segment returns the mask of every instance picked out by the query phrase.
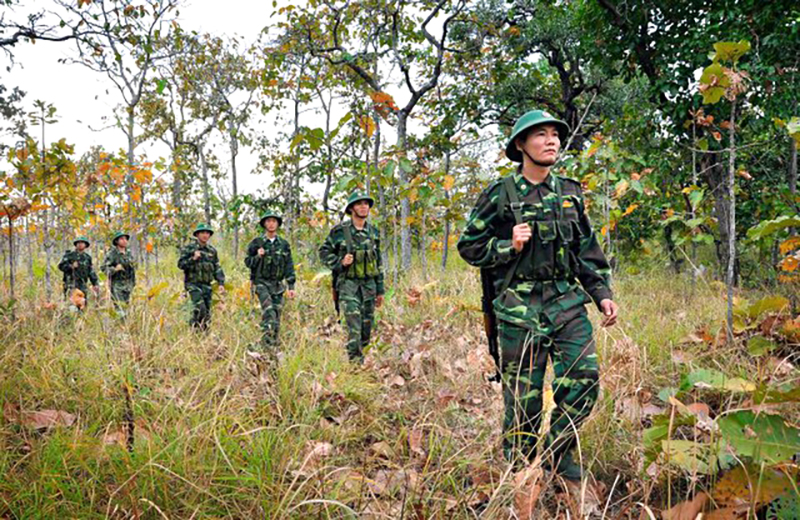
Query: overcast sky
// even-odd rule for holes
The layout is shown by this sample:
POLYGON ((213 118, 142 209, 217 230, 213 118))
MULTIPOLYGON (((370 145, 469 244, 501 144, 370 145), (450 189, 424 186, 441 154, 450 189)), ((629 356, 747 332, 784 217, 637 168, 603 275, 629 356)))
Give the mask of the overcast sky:
MULTIPOLYGON (((48 127, 47 142, 65 137, 69 143, 76 145, 76 157, 95 145, 101 145, 109 151, 128 147, 124 134, 117 128, 103 128, 109 124, 101 119, 110 116, 122 99, 111 82, 103 75, 77 64, 62 64, 57 60, 76 56, 74 42, 37 42, 34 46, 24 41, 14 48, 15 64, 10 72, 3 71, 2 83, 9 88, 17 86, 26 92, 24 103, 26 110, 32 110, 34 100, 42 100, 57 107, 60 122, 48 127)), ((215 35, 239 35, 248 43, 255 41, 263 28, 272 22, 269 15, 273 10, 271 1, 235 0, 216 1, 206 0, 191 0, 180 9, 179 23, 187 31, 208 32, 215 35)), ((266 186, 268 179, 265 175, 250 175, 258 159, 245 148, 240 153, 237 163, 240 192, 249 193, 266 186)), ((151 161, 169 152, 164 145, 147 144, 136 148, 138 153, 145 153, 151 161)), ((263 122, 255 128, 258 133, 274 134, 276 130, 274 122, 263 122)), ((227 149, 217 140, 217 154, 221 161, 228 159, 227 149)), ((43 5, 41 1, 35 0, 32 5, 43 5)), ((303 123, 311 125, 314 121, 308 120, 303 123)), ((2 60, 2 69, 8 64, 2 60)), ((313 114, 307 114, 306 118, 313 118, 313 114)), ((227 172, 228 162, 224 166, 227 172)))

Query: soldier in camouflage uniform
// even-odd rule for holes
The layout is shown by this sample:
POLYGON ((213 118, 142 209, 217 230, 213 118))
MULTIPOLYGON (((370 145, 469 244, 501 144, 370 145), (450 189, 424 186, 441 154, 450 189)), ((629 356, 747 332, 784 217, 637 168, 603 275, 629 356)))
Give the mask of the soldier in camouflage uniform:
POLYGON ((197 329, 206 330, 210 319, 212 299, 212 282, 216 280, 221 294, 225 292, 224 286, 225 276, 220 264, 216 249, 208 243, 214 231, 206 224, 199 224, 193 233, 196 239, 181 249, 177 267, 185 272, 185 288, 191 300, 193 310, 190 324, 197 329))
POLYGON ((67 250, 58 265, 59 270, 63 271, 63 289, 65 298, 69 298, 74 289, 78 289, 83 292, 84 296, 88 303, 88 282, 91 282, 96 296, 97 294, 99 281, 98 277, 93 268, 91 255, 86 250, 90 245, 89 239, 84 236, 80 236, 73 241, 74 250, 67 250))
POLYGON ((345 322, 348 331, 347 352, 352 361, 363 361, 363 350, 369 343, 374 320, 374 310, 382 305, 384 297, 384 282, 378 229, 367 222, 370 210, 374 203, 373 199, 364 193, 354 192, 348 199, 344 212, 352 218, 333 227, 319 251, 322 263, 332 270, 335 282, 334 290, 344 308, 345 322))
POLYGON ((619 308, 612 300, 609 265, 587 217, 580 182, 549 173, 568 134, 568 125, 537 109, 527 113, 517 121, 506 149, 506 157, 521 164, 517 172, 494 182, 481 194, 458 243, 460 255, 472 265, 491 270, 497 295, 492 305, 498 321, 500 370, 503 376, 505 411, 504 423, 506 456, 512 457, 516 449, 530 460, 534 459, 539 440, 544 378, 548 357, 552 360, 555 377, 553 384, 556 407, 552 414, 550 430, 544 439, 545 457, 563 478, 581 480, 581 468, 573 458, 578 425, 588 416, 598 396, 598 366, 592 328, 584 305, 592 300, 604 315, 603 326, 614 325, 619 308))
POLYGON ((130 235, 123 232, 116 232, 112 239, 112 247, 107 253, 101 270, 107 274, 110 286, 111 297, 118 312, 124 313, 123 306, 130 301, 131 294, 136 283, 135 264, 132 256, 127 248, 130 235))
POLYGON ((250 272, 251 286, 258 298, 262 309, 261 327, 263 332, 262 343, 264 347, 277 345, 284 291, 290 299, 295 297, 295 288, 296 279, 291 249, 288 242, 276 234, 282 223, 282 217, 274 212, 267 212, 260 218, 260 225, 265 231, 265 235, 254 238, 247 247, 247 255, 244 261, 250 272))

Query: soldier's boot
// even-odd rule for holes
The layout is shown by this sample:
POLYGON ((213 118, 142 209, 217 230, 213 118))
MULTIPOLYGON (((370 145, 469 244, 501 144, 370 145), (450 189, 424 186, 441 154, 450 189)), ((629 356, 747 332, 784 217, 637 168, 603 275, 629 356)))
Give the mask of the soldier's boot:
POLYGON ((548 471, 551 471, 553 466, 552 462, 555 460, 555 473, 559 476, 566 480, 580 482, 583 475, 581 466, 574 460, 573 455, 574 450, 571 449, 562 453, 554 455, 546 460, 543 465, 543 468, 548 471))

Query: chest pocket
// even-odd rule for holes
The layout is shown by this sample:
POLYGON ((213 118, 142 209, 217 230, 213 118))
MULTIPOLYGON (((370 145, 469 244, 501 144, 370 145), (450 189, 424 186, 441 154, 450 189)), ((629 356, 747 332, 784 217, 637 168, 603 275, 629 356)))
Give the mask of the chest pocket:
POLYGON ((356 278, 360 279, 371 278, 378 276, 377 253, 376 245, 372 236, 364 238, 360 237, 354 240, 354 249, 353 253, 354 261, 352 265, 347 269, 346 278, 356 278))
POLYGON ((284 268, 286 260, 286 250, 276 243, 264 243, 265 254, 261 259, 260 275, 267 280, 279 280, 283 279, 284 273, 284 268))
POLYGON ((213 282, 214 278, 215 265, 213 252, 201 251, 201 257, 196 261, 195 268, 192 272, 192 282, 199 283, 209 284, 213 282))

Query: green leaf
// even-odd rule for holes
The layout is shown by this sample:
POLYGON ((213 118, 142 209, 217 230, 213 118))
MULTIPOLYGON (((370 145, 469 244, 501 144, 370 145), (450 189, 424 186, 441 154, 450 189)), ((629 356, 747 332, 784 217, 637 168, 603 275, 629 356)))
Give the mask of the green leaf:
POLYGON ((707 138, 702 138, 697 141, 697 145, 698 149, 705 151, 709 150, 709 143, 707 138))
POLYGON ((751 240, 759 240, 771 235, 780 230, 791 227, 800 227, 800 215, 788 216, 790 215, 784 215, 775 219, 761 222, 747 231, 747 237, 751 240))
POLYGON ((747 345, 748 352, 753 356, 760 356, 770 352, 779 346, 778 344, 762 336, 754 336, 748 340, 747 345))
POLYGON ((748 40, 741 40, 738 42, 719 42, 714 44, 715 54, 715 61, 718 60, 736 62, 745 54, 750 50, 751 46, 748 40))
POLYGON ((768 296, 752 304, 748 309, 747 313, 750 319, 755 320, 763 314, 769 312, 780 312, 790 305, 790 301, 786 298, 779 296, 768 296))
POLYGON ((695 387, 734 392, 752 392, 756 390, 756 386, 752 383, 741 378, 731 378, 721 372, 710 369, 701 369, 692 372, 685 377, 686 384, 695 387))
POLYGON ((157 93, 159 94, 163 93, 163 92, 167 85, 167 81, 164 79, 159 79, 157 82, 157 93))
POLYGON ((783 418, 778 415, 756 414, 751 411, 741 411, 721 417, 717 422, 723 437, 732 448, 741 456, 751 457, 755 461, 776 464, 787 460, 800 451, 800 430, 787 425, 783 418))
POLYGON ((712 474, 716 473, 716 457, 713 453, 711 445, 685 440, 664 440, 662 443, 662 450, 669 463, 693 473, 712 474))
POLYGON ((688 197, 692 207, 696 209, 702 201, 704 196, 704 190, 694 190, 689 193, 688 197))
POLYGON ((413 166, 410 160, 404 157, 402 157, 399 161, 400 167, 405 173, 409 173, 409 174, 413 172, 413 166))

